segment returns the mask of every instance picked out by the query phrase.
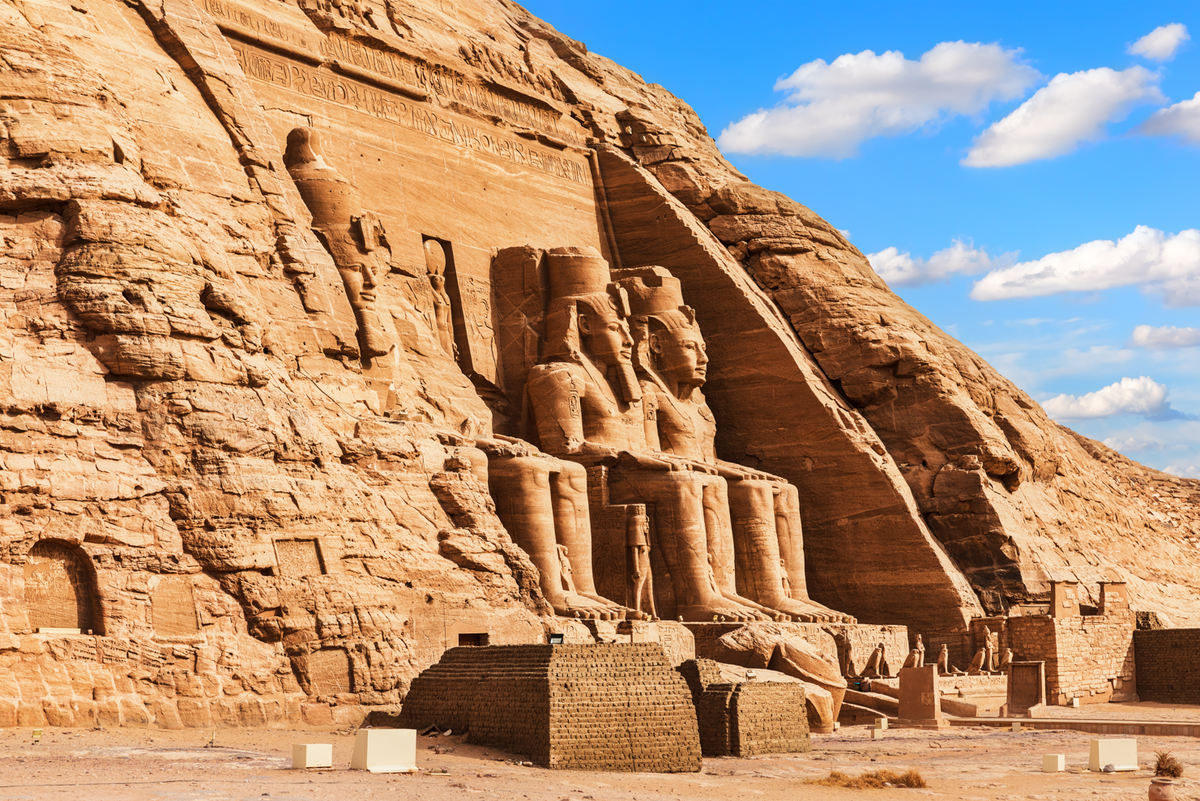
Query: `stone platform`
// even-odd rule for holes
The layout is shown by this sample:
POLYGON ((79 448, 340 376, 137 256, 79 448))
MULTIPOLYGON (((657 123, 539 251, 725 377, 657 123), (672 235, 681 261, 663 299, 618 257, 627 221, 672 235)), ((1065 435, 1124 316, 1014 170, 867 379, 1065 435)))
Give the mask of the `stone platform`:
POLYGON ((554 769, 649 772, 699 772, 701 753, 696 714, 687 682, 669 663, 658 643, 602 644, 585 645, 540 645, 451 648, 440 661, 415 678, 403 705, 399 725, 420 730, 432 725, 468 733, 469 741, 524 755, 537 764, 554 769))

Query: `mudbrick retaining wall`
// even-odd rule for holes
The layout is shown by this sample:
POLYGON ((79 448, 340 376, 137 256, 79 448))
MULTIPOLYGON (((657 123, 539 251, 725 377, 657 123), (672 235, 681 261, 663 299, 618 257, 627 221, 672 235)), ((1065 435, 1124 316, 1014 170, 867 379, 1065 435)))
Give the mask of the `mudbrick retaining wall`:
POLYGON ((699 771, 701 751, 695 712, 687 683, 670 665, 658 643, 579 645, 530 645, 455 648, 446 652, 440 661, 414 679, 401 713, 401 726, 420 729, 432 725, 468 731, 469 741, 528 756, 533 761, 549 768, 609 771, 682 772, 699 771))
POLYGON ((1137 665, 1136 684, 1139 700, 1165 703, 1200 704, 1200 628, 1147 630, 1134 632, 1134 648, 1137 665))

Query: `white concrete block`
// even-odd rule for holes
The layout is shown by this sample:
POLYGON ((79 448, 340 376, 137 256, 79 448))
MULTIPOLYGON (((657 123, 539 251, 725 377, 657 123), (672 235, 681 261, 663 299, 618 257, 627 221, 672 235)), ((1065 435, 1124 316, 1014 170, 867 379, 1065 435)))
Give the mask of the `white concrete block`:
POLYGON ((883 739, 885 734, 886 729, 878 728, 874 728, 870 730, 870 739, 875 740, 883 739))
POLYGON ((877 718, 875 722, 875 728, 879 730, 888 730, 888 718, 877 718))
POLYGON ((1059 754, 1047 754, 1043 756, 1043 763, 1042 770, 1046 773, 1053 773, 1065 771, 1065 755, 1059 754))
POLYGON ((1094 740, 1090 741, 1089 771, 1101 771, 1103 767, 1110 764, 1114 766, 1117 771, 1129 771, 1138 770, 1137 741, 1133 738, 1094 740))
POLYGON ((1022 724, 1019 722, 1013 722, 1011 725, 1011 731, 1016 732, 1022 732, 1022 724))
POLYGON ((416 772, 416 731, 412 729, 361 729, 357 732, 351 764, 352 769, 381 773, 416 772))
POLYGON ((293 744, 292 751, 292 769, 320 768, 332 768, 332 744, 293 744))

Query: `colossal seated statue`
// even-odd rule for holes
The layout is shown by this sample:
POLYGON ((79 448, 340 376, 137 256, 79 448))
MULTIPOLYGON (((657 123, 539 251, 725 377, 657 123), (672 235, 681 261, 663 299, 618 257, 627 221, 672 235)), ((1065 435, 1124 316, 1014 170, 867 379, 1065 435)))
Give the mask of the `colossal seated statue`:
MULTIPOLYGON (((626 291, 611 281, 607 263, 593 249, 559 248, 548 252, 546 267, 549 290, 540 363, 529 371, 526 386, 529 410, 542 450, 585 466, 606 466, 609 502, 645 506, 651 510, 653 545, 668 576, 657 576, 661 599, 664 589, 670 592, 674 609, 666 613, 692 621, 782 619, 784 615, 737 594, 733 574, 734 559, 726 481, 713 470, 694 470, 690 462, 655 451, 646 439, 651 426, 642 404, 642 390, 632 362, 633 342, 627 321, 630 311, 626 291)), ((582 559, 572 558, 578 584, 582 559)))
POLYGON ((349 181, 323 160, 316 131, 308 128, 297 128, 289 132, 284 160, 287 169, 312 216, 312 227, 328 250, 340 274, 357 323, 360 351, 364 359, 382 356, 390 352, 391 344, 383 334, 374 306, 375 296, 377 251, 380 245, 380 229, 377 219, 363 212, 358 192, 349 181))
POLYGON ((600 596, 596 590, 592 567, 592 542, 585 467, 574 462, 549 457, 517 440, 476 440, 476 445, 488 455, 488 483, 499 517, 515 542, 527 552, 540 573, 540 588, 557 615, 587 619, 639 618, 644 616, 600 596))
MULTIPOLYGON (((685 462, 691 469, 714 472, 726 481, 735 553, 728 572, 716 576, 726 589, 751 599, 755 604, 802 621, 847 621, 851 618, 810 601, 807 596, 798 490, 784 479, 716 458, 716 421, 700 390, 706 381, 707 358, 705 344, 692 309, 684 304, 679 280, 661 266, 619 270, 618 283, 626 290, 631 307, 635 345, 634 352, 647 420, 646 433, 650 448, 685 462)), ((718 562, 719 554, 710 539, 710 552, 718 562)))

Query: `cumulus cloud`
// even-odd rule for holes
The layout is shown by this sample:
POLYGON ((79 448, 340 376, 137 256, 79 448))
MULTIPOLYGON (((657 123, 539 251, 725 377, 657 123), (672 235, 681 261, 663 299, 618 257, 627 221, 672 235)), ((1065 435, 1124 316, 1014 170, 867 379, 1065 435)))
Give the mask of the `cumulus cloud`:
POLYGON ((1143 451, 1155 451, 1162 450, 1164 445, 1160 440, 1133 436, 1127 437, 1110 437, 1103 440, 1103 444, 1119 452, 1124 453, 1143 451))
POLYGON ((995 270, 1014 263, 1016 254, 1004 254, 994 258, 988 255, 985 250, 976 248, 968 241, 955 239, 950 247, 934 253, 929 259, 913 258, 909 252, 902 253, 894 246, 867 256, 872 268, 891 286, 917 286, 946 279, 955 274, 973 275, 990 270, 995 270))
POLYGON ((1157 86, 1159 76, 1143 67, 1135 66, 1123 71, 1101 68, 1068 74, 1062 72, 1009 115, 992 125, 979 136, 961 163, 973 167, 1006 167, 1059 156, 1072 152, 1082 143, 1102 138, 1107 123, 1123 119, 1135 105, 1145 102, 1166 102, 1157 86))
POLYGON ((778 80, 774 90, 788 93, 783 103, 771 109, 761 109, 726 127, 717 140, 725 152, 843 158, 855 155, 861 142, 874 137, 903 134, 955 116, 980 114, 992 101, 1017 99, 1043 77, 1035 69, 1019 61, 1020 49, 1006 50, 995 44, 957 42, 940 42, 915 61, 906 59, 902 52, 890 51, 878 55, 870 50, 840 56, 830 64, 820 59, 804 64, 791 75, 778 80))
POLYGON ((1158 27, 1128 47, 1127 53, 1158 61, 1163 61, 1172 59, 1180 46, 1190 39, 1186 26, 1181 23, 1174 23, 1158 27))
POLYGON ((1162 471, 1182 478, 1200 479, 1200 465, 1169 465, 1162 471))
POLYGON ((1178 136, 1194 143, 1200 143, 1200 91, 1191 100, 1185 100, 1154 112, 1148 119, 1135 129, 1135 133, 1163 136, 1178 136))
POLYGON ((1079 396, 1061 394, 1041 404, 1050 417, 1066 420, 1100 418, 1124 414, 1134 414, 1161 420, 1182 417, 1180 413, 1170 407, 1167 387, 1154 381, 1147 376, 1136 378, 1125 377, 1118 382, 1096 391, 1079 396))
POLYGON ((1072 250, 1050 254, 1034 261, 1023 262, 992 271, 976 282, 970 294, 971 298, 979 301, 1035 297, 1067 292, 1087 292, 1140 284, 1150 291, 1162 295, 1165 306, 1176 307, 1200 305, 1200 230, 1188 229, 1173 235, 1145 226, 1137 226, 1134 232, 1117 241, 1099 240, 1086 243, 1072 250))
POLYGON ((1157 350, 1184 348, 1200 345, 1200 328, 1167 326, 1156 327, 1147 325, 1140 325, 1135 328, 1132 335, 1131 342, 1135 347, 1157 350))

